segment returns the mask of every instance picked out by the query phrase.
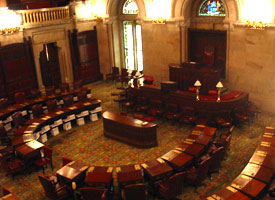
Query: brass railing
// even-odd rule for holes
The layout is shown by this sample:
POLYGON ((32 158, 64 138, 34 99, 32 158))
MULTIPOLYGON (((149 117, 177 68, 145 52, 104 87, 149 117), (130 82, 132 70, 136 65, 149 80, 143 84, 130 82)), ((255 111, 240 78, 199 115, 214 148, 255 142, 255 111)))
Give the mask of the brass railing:
POLYGON ((25 10, 21 10, 17 11, 17 13, 22 15, 22 19, 23 25, 29 25, 39 23, 43 23, 59 21, 61 20, 68 19, 70 18, 69 9, 69 8, 67 5, 66 7, 48 8, 39 9, 25 10))

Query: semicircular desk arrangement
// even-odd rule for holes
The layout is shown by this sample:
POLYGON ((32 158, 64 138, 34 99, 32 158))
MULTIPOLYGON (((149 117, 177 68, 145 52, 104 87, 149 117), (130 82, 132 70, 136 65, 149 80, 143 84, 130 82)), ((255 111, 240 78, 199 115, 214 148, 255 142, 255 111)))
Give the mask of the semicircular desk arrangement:
POLYGON ((268 191, 268 188, 271 182, 274 178, 275 170, 275 127, 265 127, 265 130, 264 130, 258 145, 254 153, 246 166, 238 176, 231 182, 231 184, 217 191, 212 195, 203 199, 210 200, 245 200, 258 199, 262 198, 267 200, 274 199, 274 189, 273 187, 273 191, 268 191), (268 192, 272 192, 273 192, 273 197, 269 196, 268 192))

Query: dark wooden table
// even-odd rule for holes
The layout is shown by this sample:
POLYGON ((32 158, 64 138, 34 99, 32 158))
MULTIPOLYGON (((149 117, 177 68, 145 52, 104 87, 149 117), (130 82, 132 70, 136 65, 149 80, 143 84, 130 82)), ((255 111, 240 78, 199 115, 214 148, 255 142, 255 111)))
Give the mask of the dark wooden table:
POLYGON ((118 167, 116 167, 117 177, 118 185, 119 183, 120 188, 126 185, 131 184, 137 183, 141 183, 144 181, 140 165, 136 164, 137 165, 132 164, 134 165, 126 165, 118 167))
POLYGON ((73 161, 64 166, 56 172, 57 177, 59 181, 66 183, 76 182, 77 184, 83 182, 86 174, 86 172, 89 167, 89 165, 80 161, 73 161))
POLYGON ((264 190, 266 186, 266 184, 262 182, 255 179, 249 177, 245 175, 239 175, 238 177, 233 180, 230 186, 240 191, 253 198, 256 198, 260 196, 264 190))
POLYGON ((184 152, 195 157, 199 157, 203 152, 205 149, 205 145, 200 144, 196 143, 192 143, 185 141, 187 142, 183 142, 176 147, 176 149, 184 152))
POLYGON ((15 146, 21 145, 27 142, 29 142, 33 140, 34 140, 34 135, 32 134, 23 134, 19 136, 16 136, 16 137, 12 139, 12 145, 15 146))
POLYGON ((146 122, 126 116, 125 116, 108 111, 106 111, 102 114, 103 120, 104 132, 104 136, 112 138, 136 147, 147 148, 155 146, 157 146, 157 125, 153 123, 150 123, 146 122))
POLYGON ((263 182, 267 184, 271 181, 275 172, 275 170, 266 167, 251 163, 248 163, 241 173, 242 174, 246 175, 263 182))
POLYGON ((145 175, 149 178, 150 181, 155 182, 164 178, 165 178, 169 177, 172 173, 173 172, 173 168, 168 165, 163 159, 160 158, 152 160, 148 161, 147 161, 141 164, 141 165, 144 170, 145 175))
POLYGON ((212 195, 211 196, 206 198, 208 200, 215 200, 220 199, 229 200, 252 200, 251 198, 234 188, 230 187, 232 186, 228 186, 226 187, 221 189, 217 191, 212 195))
POLYGON ((264 152, 264 153, 255 152, 252 156, 249 162, 252 163, 267 167, 273 169, 275 169, 275 156, 269 155, 264 152))
POLYGON ((190 155, 175 149, 168 152, 162 156, 160 157, 167 162, 177 171, 181 171, 187 167, 191 164, 194 158, 194 157, 190 155))
POLYGON ((40 157, 40 149, 45 145, 35 140, 32 140, 20 146, 15 149, 16 153, 26 161, 39 157, 40 157))
POLYGON ((113 179, 112 177, 113 167, 97 166, 93 166, 88 169, 86 177, 84 182, 90 186, 95 187, 106 188, 110 189, 111 185, 112 187, 113 179))

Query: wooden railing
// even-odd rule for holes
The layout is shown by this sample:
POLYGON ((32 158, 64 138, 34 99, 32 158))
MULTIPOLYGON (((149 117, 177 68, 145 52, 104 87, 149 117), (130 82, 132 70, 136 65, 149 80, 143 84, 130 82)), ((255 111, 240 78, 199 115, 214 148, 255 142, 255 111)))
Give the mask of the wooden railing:
POLYGON ((37 23, 46 23, 64 20, 70 18, 69 9, 68 5, 64 7, 48 8, 39 9, 25 10, 21 10, 17 11, 17 13, 22 15, 22 19, 23 25, 34 25, 37 23))

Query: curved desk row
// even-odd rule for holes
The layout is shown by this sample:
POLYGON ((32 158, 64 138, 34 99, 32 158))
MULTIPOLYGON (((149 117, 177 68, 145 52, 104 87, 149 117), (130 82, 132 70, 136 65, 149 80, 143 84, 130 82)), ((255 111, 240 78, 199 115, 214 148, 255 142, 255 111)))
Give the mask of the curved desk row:
POLYGON ((107 137, 113 138, 131 145, 138 147, 145 148, 150 147, 157 146, 157 137, 156 133, 157 125, 152 123, 144 122, 140 120, 114 113, 107 111, 102 114, 103 119, 104 131, 104 135, 107 137))
POLYGON ((211 196, 206 198, 208 200, 218 200, 222 199, 227 200, 237 200, 241 199, 243 200, 258 199, 265 191, 265 190, 274 177, 275 171, 275 127, 266 127, 262 135, 260 143, 248 163, 239 176, 234 179, 230 185, 217 191, 211 196))
POLYGON ((31 110, 31 107, 36 104, 45 104, 48 100, 55 99, 58 101, 62 99, 64 97, 69 95, 73 95, 76 96, 78 92, 83 91, 81 90, 86 90, 88 99, 89 98, 91 98, 91 93, 90 89, 84 88, 79 88, 81 89, 70 90, 66 92, 53 95, 49 96, 43 96, 35 99, 27 100, 22 104, 14 104, 6 108, 7 109, 0 110, 0 120, 5 124, 3 125, 7 125, 6 128, 7 131, 11 129, 11 123, 13 119, 11 118, 12 114, 18 111, 22 112, 23 117, 24 116, 29 114, 27 110, 31 110))
MULTIPOLYGON (((15 137, 12 141, 13 146, 14 145, 18 145, 24 143, 33 139, 37 139, 41 136, 40 135, 44 134, 50 130, 50 127, 47 125, 52 125, 54 122, 64 118, 72 115, 81 113, 88 110, 89 112, 93 111, 98 108, 100 108, 101 101, 97 99, 91 99, 93 100, 88 100, 85 102, 79 102, 74 104, 69 107, 60 108, 53 112, 49 112, 42 115, 41 117, 32 119, 27 122, 27 126, 22 127, 16 131, 20 136, 15 137), (44 128, 46 126, 49 128, 44 128)), ((57 126, 59 125, 61 124, 57 124, 57 126)), ((100 111, 102 110, 97 110, 100 111)))
POLYGON ((182 107, 186 106, 190 106, 195 108, 209 111, 232 110, 237 106, 247 103, 250 94, 244 92, 238 91, 232 91, 225 94, 221 95, 221 101, 217 103, 217 96, 204 95, 200 95, 200 101, 196 101, 196 94, 191 92, 183 91, 170 91, 170 93, 164 94, 161 92, 161 88, 157 86, 145 86, 138 88, 129 88, 129 92, 132 97, 141 96, 145 97, 150 100, 151 99, 162 99, 166 103, 174 103, 182 107))

